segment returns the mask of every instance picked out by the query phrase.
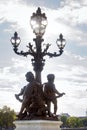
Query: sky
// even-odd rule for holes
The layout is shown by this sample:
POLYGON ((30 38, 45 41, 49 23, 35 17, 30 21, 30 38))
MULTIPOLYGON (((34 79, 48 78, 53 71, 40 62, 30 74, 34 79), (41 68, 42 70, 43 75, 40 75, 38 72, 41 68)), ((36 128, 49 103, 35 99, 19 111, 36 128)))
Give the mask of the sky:
POLYGON ((10 108, 16 110, 14 111, 19 112, 21 105, 21 103, 16 100, 14 95, 20 92, 21 88, 27 84, 27 80, 26 82, 25 77, 26 72, 31 71, 34 73, 33 68, 31 64, 31 56, 25 57, 20 56, 16 55, 13 51, 13 48, 10 42, 11 37, 13 36, 15 31, 17 31, 19 36, 21 39, 21 43, 19 47, 19 51, 23 50, 25 51, 27 50, 26 46, 29 42, 34 45, 33 38, 35 38, 35 34, 33 34, 33 32, 30 26, 30 16, 31 18, 33 12, 37 12, 36 11, 39 6, 44 14, 45 13, 47 17, 48 23, 46 30, 46 31, 43 37, 44 39, 44 44, 48 44, 47 43, 51 44, 50 49, 49 47, 49 52, 58 52, 58 49, 56 45, 56 40, 61 32, 66 40, 66 45, 64 49, 64 53, 61 56, 52 58, 46 57, 45 58, 46 60, 44 68, 42 72, 42 83, 47 82, 47 77, 46 79, 47 74, 51 73, 55 74, 55 85, 58 91, 60 92, 64 92, 67 94, 62 97, 58 99, 58 109, 57 113, 59 114, 63 113, 67 113, 72 116, 86 116, 87 104, 87 14, 86 16, 87 8, 87 0, 32 0, 34 1, 28 0, 0 0, 0 108, 1 108, 5 105, 9 106, 10 108))

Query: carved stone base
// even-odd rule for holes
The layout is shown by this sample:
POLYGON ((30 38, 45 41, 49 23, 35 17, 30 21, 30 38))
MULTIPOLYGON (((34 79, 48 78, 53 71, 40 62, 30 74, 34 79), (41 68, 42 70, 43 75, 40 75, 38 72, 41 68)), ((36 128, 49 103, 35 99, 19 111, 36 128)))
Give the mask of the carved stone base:
POLYGON ((30 120, 32 121, 28 120, 23 120, 21 121, 15 121, 14 123, 16 126, 16 130, 61 130, 60 125, 61 127, 62 123, 61 121, 55 121, 41 120, 30 120))

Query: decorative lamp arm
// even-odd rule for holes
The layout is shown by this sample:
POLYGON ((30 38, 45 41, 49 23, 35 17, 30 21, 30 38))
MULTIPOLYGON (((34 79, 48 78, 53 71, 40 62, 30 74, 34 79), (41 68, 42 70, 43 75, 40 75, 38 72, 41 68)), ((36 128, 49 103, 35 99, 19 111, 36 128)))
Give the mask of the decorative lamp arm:
POLYGON ((61 55, 62 55, 64 47, 65 47, 66 41, 63 37, 63 35, 61 33, 59 36, 59 39, 57 39, 56 43, 59 50, 59 53, 55 52, 53 53, 47 52, 48 49, 50 45, 48 43, 47 46, 44 52, 44 56, 47 55, 50 57, 57 57, 61 55))
POLYGON ((47 51, 51 45, 51 44, 48 43, 46 46, 46 47, 42 53, 43 53, 43 56, 46 52, 47 54, 47 51))
POLYGON ((32 47, 34 46, 30 44, 32 43, 29 43, 28 46, 25 47, 29 48, 29 53, 30 51, 33 55, 35 53, 32 47))
POLYGON ((22 56, 26 56, 26 58, 28 54, 29 55, 33 56, 34 54, 32 52, 28 51, 27 52, 21 51, 19 53, 18 48, 17 46, 13 46, 15 47, 13 49, 15 53, 22 56))
POLYGON ((58 55, 56 52, 52 53, 49 52, 44 55, 48 55, 51 59, 53 57, 57 57, 61 55, 62 55, 63 51, 64 50, 59 50, 59 51, 58 55))

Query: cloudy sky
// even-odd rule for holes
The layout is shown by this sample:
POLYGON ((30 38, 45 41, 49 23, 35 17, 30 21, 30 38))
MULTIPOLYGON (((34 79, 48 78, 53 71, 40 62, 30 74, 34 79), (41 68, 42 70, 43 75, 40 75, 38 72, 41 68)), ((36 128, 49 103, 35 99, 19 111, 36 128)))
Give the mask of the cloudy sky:
POLYGON ((87 10, 87 0, 32 0, 34 1, 28 0, 0 0, 0 108, 6 105, 18 112, 20 109, 21 103, 20 103, 15 99, 14 95, 15 93, 19 93, 20 89, 27 83, 25 80, 25 75, 27 71, 31 71, 34 72, 31 63, 31 56, 25 57, 19 56, 14 53, 13 50, 10 40, 16 30, 21 38, 21 44, 19 48, 19 50, 27 50, 26 46, 30 41, 33 45, 33 39, 35 36, 30 26, 30 17, 32 13, 36 11, 38 7, 41 7, 43 13, 44 12, 45 12, 48 20, 48 24, 46 30, 46 31, 43 37, 44 39, 44 43, 50 43, 51 45, 49 49, 50 52, 54 52, 59 50, 56 46, 56 40, 61 32, 63 34, 65 39, 66 39, 66 45, 64 51, 64 52, 61 57, 52 58, 46 57, 46 63, 44 67, 44 69, 42 73, 42 81, 43 83, 47 81, 46 76, 48 75, 47 74, 51 73, 55 74, 55 84, 57 89, 61 92, 65 92, 67 94, 59 99, 58 100, 58 114, 63 113, 67 113, 71 115, 72 116, 84 116, 86 115, 87 105, 87 14, 86 16, 87 10))

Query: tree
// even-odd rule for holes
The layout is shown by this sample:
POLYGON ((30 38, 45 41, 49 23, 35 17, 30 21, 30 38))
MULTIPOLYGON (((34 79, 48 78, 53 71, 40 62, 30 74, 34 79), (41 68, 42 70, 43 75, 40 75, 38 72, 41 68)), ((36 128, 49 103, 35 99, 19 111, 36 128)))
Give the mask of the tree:
POLYGON ((67 119, 67 123, 68 127, 73 128, 81 127, 82 125, 82 120, 80 118, 76 117, 70 117, 67 119))
POLYGON ((81 119, 84 127, 87 127, 87 118, 82 118, 84 119, 81 119))
POLYGON ((0 126, 3 127, 8 128, 9 127, 13 127, 14 126, 13 122, 16 118, 16 115, 13 109, 12 111, 9 107, 5 106, 1 109, 0 110, 0 126))
POLYGON ((69 117, 62 115, 61 118, 62 123, 63 121, 62 127, 67 127, 67 118, 69 117))

